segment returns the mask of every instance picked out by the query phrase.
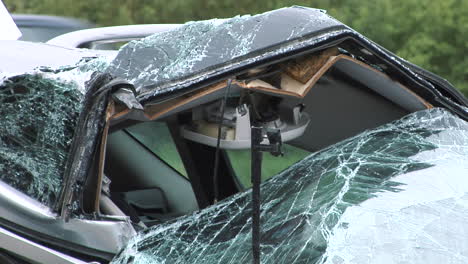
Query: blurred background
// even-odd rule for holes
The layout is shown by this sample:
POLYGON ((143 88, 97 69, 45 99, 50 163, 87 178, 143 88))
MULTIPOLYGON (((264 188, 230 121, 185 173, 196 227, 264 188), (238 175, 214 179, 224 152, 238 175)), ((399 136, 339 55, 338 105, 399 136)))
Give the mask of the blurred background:
POLYGON ((468 50, 468 1, 464 0, 310 0, 272 0, 266 1, 236 0, 99 0, 2 0, 11 13, 22 14, 45 14, 79 18, 99 26, 123 25, 128 24, 173 23, 183 23, 188 21, 215 18, 223 18, 247 14, 255 14, 287 6, 297 5, 325 9, 331 15, 398 55, 445 78, 468 97, 468 57, 464 55, 468 50))

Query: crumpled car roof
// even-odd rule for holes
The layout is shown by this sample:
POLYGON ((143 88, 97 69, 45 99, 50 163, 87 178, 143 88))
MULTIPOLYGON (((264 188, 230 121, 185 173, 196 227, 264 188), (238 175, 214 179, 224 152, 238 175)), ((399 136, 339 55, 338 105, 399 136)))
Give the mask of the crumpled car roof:
MULTIPOLYGON (((255 53, 264 52, 269 49, 276 49, 279 45, 306 37, 311 34, 317 34, 323 30, 329 31, 333 28, 340 29, 346 28, 343 24, 330 17, 322 10, 297 7, 285 8, 253 16, 249 15, 238 16, 228 19, 216 19, 186 23, 177 29, 153 35, 139 41, 134 41, 123 47, 109 69, 110 72, 133 82, 136 87, 140 88, 140 94, 171 90, 170 85, 179 80, 185 79, 202 73, 206 75, 207 70, 220 67, 227 62, 232 63, 239 62, 255 53)), ((273 53, 284 53, 284 50, 278 50, 273 53)))
POLYGON ((247 15, 226 19, 215 19, 204 21, 190 22, 174 30, 155 34, 139 41, 132 41, 122 48, 107 70, 112 74, 128 80, 136 86, 139 101, 143 103, 150 101, 161 100, 197 89, 234 75, 248 68, 275 62, 292 55, 299 55, 303 52, 310 52, 347 41, 353 41, 348 51, 358 58, 398 79, 402 79, 402 83, 409 83, 412 90, 433 104, 452 108, 462 112, 457 106, 450 106, 447 96, 461 104, 468 104, 467 100, 446 81, 407 62, 369 40, 357 32, 326 14, 323 10, 295 6, 280 9, 252 16, 247 15))

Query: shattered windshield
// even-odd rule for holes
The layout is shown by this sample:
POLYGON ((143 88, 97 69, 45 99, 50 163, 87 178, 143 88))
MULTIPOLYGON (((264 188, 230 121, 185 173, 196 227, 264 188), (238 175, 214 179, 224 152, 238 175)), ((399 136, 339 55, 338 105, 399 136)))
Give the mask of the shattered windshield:
POLYGON ((85 90, 84 83, 89 77, 93 71, 105 65, 103 61, 97 59, 89 62, 83 61, 75 66, 57 69, 43 68, 30 73, 6 78, 0 82, 0 180, 21 191, 44 204, 50 206, 56 201, 60 191, 65 165, 79 115, 81 111, 85 90))
POLYGON ((156 93, 167 88, 172 82, 187 78, 197 78, 197 74, 204 72, 205 74, 199 76, 201 81, 206 78, 206 71, 226 63, 231 63, 245 55, 266 50, 270 48, 327 28, 341 24, 320 10, 300 7, 281 9, 253 16, 247 15, 226 19, 216 19, 186 23, 177 29, 152 35, 139 41, 133 41, 120 49, 119 53, 108 69, 109 72, 132 82, 141 93, 151 92, 156 93), (273 29, 275 33, 271 35, 273 29))
MULTIPOLYGON (((363 263, 404 262, 419 263, 436 262, 465 263, 468 259, 468 228, 465 223, 468 209, 468 123, 444 110, 435 108, 414 113, 394 122, 363 133, 309 156, 262 184, 261 226, 262 230, 262 263, 363 263)), ((252 263, 251 244, 251 197, 249 191, 234 196, 200 212, 150 228, 134 238, 112 263, 252 263)))
POLYGON ((66 85, 57 81, 43 78, 38 75, 22 75, 11 78, 0 87, 0 113, 2 117, 0 121, 0 179, 5 182, 44 203, 49 205, 55 201, 59 192, 67 154, 72 138, 77 119, 80 113, 82 94, 76 87, 70 84, 66 85))

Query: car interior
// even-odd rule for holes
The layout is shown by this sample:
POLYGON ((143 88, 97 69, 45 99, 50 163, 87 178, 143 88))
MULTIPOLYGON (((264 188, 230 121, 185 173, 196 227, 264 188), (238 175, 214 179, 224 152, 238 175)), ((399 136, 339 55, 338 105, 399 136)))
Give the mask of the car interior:
MULTIPOLYGON (((278 157, 265 152, 262 167, 262 181, 270 178, 308 155, 361 132, 390 122, 416 111, 433 107, 397 80, 391 78, 375 65, 371 66, 355 58, 337 47, 289 58, 283 61, 244 71, 231 79, 226 79, 174 98, 155 103, 147 103, 144 110, 131 110, 117 106, 110 120, 110 126, 105 148, 102 152, 103 167, 101 191, 96 194, 98 202, 94 210, 105 215, 129 216, 135 225, 150 226, 202 209, 250 187, 250 166, 251 126, 261 126, 267 131, 276 131, 280 134, 283 154, 278 157)), ((264 134, 264 143, 272 140, 264 134)))

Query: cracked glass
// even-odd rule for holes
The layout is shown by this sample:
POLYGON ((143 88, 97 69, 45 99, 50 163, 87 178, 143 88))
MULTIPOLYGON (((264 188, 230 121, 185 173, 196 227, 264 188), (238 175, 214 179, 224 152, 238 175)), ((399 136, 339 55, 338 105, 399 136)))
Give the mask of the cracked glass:
MULTIPOLYGON (((468 228, 465 221, 468 210, 468 123, 444 110, 435 108, 414 113, 392 123, 365 132, 310 155, 262 184, 261 226, 262 232, 262 263, 466 263, 468 259, 468 228)), ((112 263, 252 263, 251 244, 251 193, 247 190, 202 211, 147 229, 131 240, 127 247, 116 256, 112 263)))
POLYGON ((108 69, 109 72, 132 82, 141 94, 156 94, 181 88, 173 82, 183 81, 194 83, 207 78, 207 73, 217 67, 241 61, 245 62, 245 55, 261 52, 271 51, 273 47, 304 37, 313 32, 340 25, 340 23, 330 17, 321 10, 301 7, 292 7, 272 11, 261 14, 237 16, 229 19, 215 19, 203 21, 189 22, 176 29, 155 34, 141 40, 130 42, 121 48, 117 56, 108 69))
POLYGON ((107 67, 110 59, 106 57, 100 58, 84 58, 75 65, 55 68, 45 67, 40 67, 28 73, 20 75, 3 76, 0 82, 0 136, 0 180, 33 198, 48 206, 52 206, 58 197, 61 187, 65 165, 78 119, 82 109, 82 104, 86 90, 85 83, 94 71, 101 70, 107 67))
POLYGON ((46 205, 51 206, 58 196, 61 186, 64 168, 75 127, 81 108, 82 93, 74 84, 44 77, 39 74, 25 74, 7 79, 0 85, 0 113, 1 117, 0 122, 0 179, 10 185, 36 199, 46 205))

